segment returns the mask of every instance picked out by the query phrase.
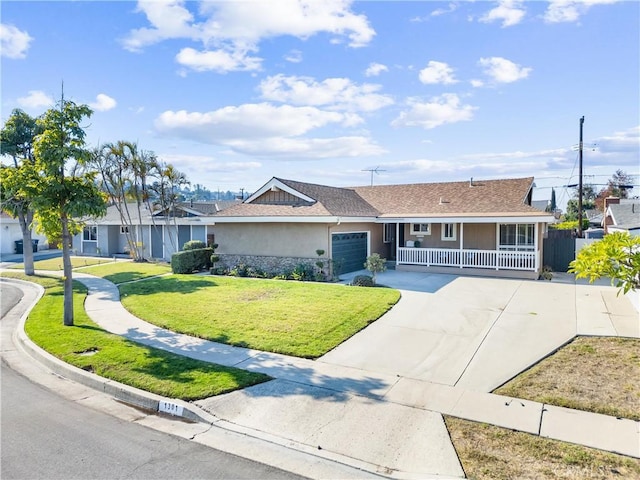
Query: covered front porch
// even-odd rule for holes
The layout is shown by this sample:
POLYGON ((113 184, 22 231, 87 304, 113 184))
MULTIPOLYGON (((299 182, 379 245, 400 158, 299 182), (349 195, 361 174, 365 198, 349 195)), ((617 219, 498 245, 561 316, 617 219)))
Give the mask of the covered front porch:
POLYGON ((541 248, 545 224, 517 218, 499 222, 494 219, 490 222, 485 219, 445 219, 415 219, 421 223, 413 223, 411 218, 404 222, 387 223, 383 226, 385 231, 385 240, 389 248, 388 258, 395 263, 395 269, 440 273, 527 278, 537 278, 541 270, 542 253, 541 248))
POLYGON ((397 247, 396 269, 403 270, 423 271, 434 273, 442 273, 508 277, 537 279, 540 252, 532 251, 512 251, 461 249, 457 250, 436 248, 397 247), (496 276, 494 272, 500 272, 496 276))

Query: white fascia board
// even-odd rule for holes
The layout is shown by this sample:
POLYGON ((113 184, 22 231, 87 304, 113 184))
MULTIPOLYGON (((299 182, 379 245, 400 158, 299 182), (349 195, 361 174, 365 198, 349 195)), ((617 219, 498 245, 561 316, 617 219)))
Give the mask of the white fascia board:
POLYGON ((482 217, 475 217, 471 216, 463 217, 408 217, 386 218, 378 218, 375 223, 503 223, 507 224, 514 223, 551 223, 555 218, 550 215, 548 216, 504 216, 482 217))
POLYGON ((256 199, 266 192, 274 188, 284 191, 307 202, 315 203, 316 200, 303 194, 300 192, 290 187, 279 180, 275 178, 273 178, 268 182, 256 192, 245 200, 244 203, 252 203, 256 199))
POLYGON ((240 223, 323 223, 327 224, 338 223, 372 223, 376 222, 375 217, 351 217, 329 216, 254 216, 232 217, 215 217, 201 218, 202 222, 209 224, 240 223))

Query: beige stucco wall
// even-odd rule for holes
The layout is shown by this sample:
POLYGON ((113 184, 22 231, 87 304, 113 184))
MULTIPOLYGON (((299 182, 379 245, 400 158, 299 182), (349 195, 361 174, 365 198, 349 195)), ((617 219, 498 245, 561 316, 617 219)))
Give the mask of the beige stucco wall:
MULTIPOLYGON (((496 247, 496 224, 479 224, 465 223, 463 226, 463 248, 468 248, 488 250, 494 250, 496 247)), ((461 224, 456 224, 456 241, 442 241, 441 235, 442 224, 431 223, 431 235, 423 235, 421 239, 417 234, 411 234, 411 224, 404 224, 404 236, 405 240, 420 241, 420 247, 425 248, 460 248, 461 224)))
POLYGON ((209 233, 214 233, 215 241, 218 245, 217 253, 226 254, 257 255, 290 257, 305 257, 312 258, 316 257, 316 249, 323 249, 327 252, 329 251, 328 228, 327 224, 281 223, 254 223, 250 224, 232 223, 217 223, 213 228, 209 228, 209 233))

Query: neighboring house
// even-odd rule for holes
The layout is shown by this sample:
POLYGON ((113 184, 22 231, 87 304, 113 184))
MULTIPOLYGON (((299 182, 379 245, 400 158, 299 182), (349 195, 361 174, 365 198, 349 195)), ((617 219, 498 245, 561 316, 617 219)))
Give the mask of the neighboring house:
POLYGON ((640 236, 640 200, 636 199, 622 199, 610 197, 605 200, 605 210, 603 224, 606 233, 610 233, 618 231, 624 231, 629 233, 634 236, 640 236))
POLYGON ((550 205, 550 201, 548 200, 534 200, 531 202, 531 206, 543 212, 547 210, 547 209, 550 205))
MULTIPOLYGON (((18 219, 4 212, 0 212, 0 254, 12 254, 16 253, 16 246, 15 241, 23 241, 22 231, 18 219)), ((45 235, 36 233, 34 228, 32 231, 32 240, 38 240, 37 250, 41 250, 48 249, 48 241, 45 235)))
POLYGON ((590 227, 600 227, 602 224, 604 216, 603 212, 597 209, 588 209, 583 212, 584 214, 584 218, 588 219, 590 227))
POLYGON ((199 240, 210 244, 214 242, 212 229, 207 221, 214 215, 235 202, 225 201, 221 202, 181 202, 173 212, 159 211, 152 212, 144 205, 138 213, 137 203, 128 203, 127 207, 133 226, 124 225, 120 214, 116 206, 109 206, 104 217, 87 220, 82 232, 73 237, 73 249, 78 254, 108 256, 129 255, 130 251, 126 235, 128 227, 134 229, 133 236, 138 244, 142 245, 145 258, 150 258, 169 261, 173 253, 180 250, 187 241, 199 240))
POLYGON ((215 214, 209 219, 201 218, 215 235, 221 265, 232 266, 241 263, 269 271, 290 268, 299 263, 316 263, 318 250, 324 251, 321 258, 331 260, 339 273, 361 270, 368 254, 377 253, 395 263, 397 269, 536 278, 541 270, 542 242, 548 224, 554 217, 531 206, 533 178, 518 179, 337 188, 282 179, 274 177, 245 201, 215 214))

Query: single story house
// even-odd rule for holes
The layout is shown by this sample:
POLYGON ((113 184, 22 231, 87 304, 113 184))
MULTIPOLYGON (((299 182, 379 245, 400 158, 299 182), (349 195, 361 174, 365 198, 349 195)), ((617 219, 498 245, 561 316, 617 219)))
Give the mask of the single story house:
POLYGON ((107 257, 129 255, 130 251, 129 238, 133 239, 137 244, 142 246, 145 258, 169 261, 173 253, 180 250, 187 241, 198 240, 211 244, 214 240, 212 227, 208 222, 209 218, 226 207, 232 205, 235 201, 220 201, 216 202, 188 202, 180 203, 173 212, 159 211, 150 211, 144 204, 139 210, 136 203, 129 203, 122 207, 128 212, 132 225, 126 225, 116 205, 109 206, 104 217, 86 220, 83 231, 73 237, 73 251, 77 254, 107 256, 107 257), (132 235, 127 235, 129 228, 133 229, 132 235))
MULTIPOLYGON (((18 219, 13 217, 6 212, 0 211, 0 253, 5 255, 16 253, 16 241, 23 241, 22 231, 18 219)), ((48 242, 46 235, 38 233, 32 228, 32 240, 37 242, 37 249, 40 250, 49 249, 48 242)))
POLYGON ((621 199, 614 197, 610 197, 605 200, 605 211, 602 223, 606 233, 610 233, 618 231, 628 232, 632 236, 640 236, 640 199, 621 199))
POLYGON ((241 263, 268 271, 292 267, 299 263, 315 263, 320 257, 333 263, 334 273, 344 273, 362 269, 367 256, 375 252, 393 262, 398 269, 529 278, 537 278, 542 268, 542 246, 548 223, 555 221, 553 215, 532 207, 533 178, 436 183, 424 183, 343 188, 312 184, 274 177, 246 200, 200 220, 208 225, 215 237, 221 264, 231 266, 241 263))

